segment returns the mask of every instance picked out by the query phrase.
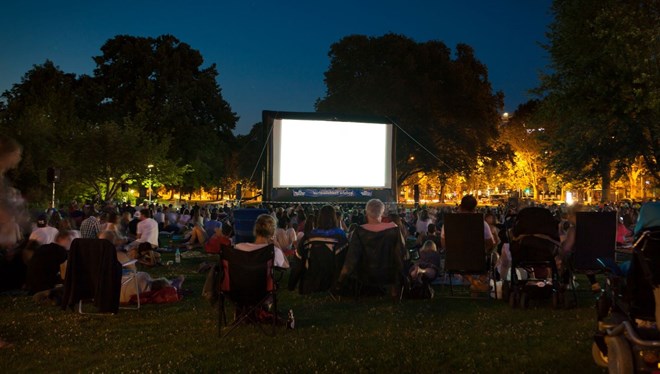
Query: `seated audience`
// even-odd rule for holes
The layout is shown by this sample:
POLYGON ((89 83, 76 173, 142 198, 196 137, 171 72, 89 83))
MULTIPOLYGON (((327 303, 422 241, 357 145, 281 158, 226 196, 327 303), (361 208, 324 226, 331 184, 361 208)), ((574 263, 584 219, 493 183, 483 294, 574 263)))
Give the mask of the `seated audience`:
POLYGON ((54 242, 59 230, 55 227, 47 225, 47 219, 46 214, 41 214, 37 220, 37 228, 33 230, 29 237, 29 240, 33 240, 39 242, 39 244, 44 245, 54 242))
MULTIPOLYGON (((235 245, 235 249, 248 252, 257 250, 269 245, 273 244, 273 237, 275 233, 276 225, 276 220, 273 216, 266 214, 262 214, 257 217, 253 231, 255 238, 254 243, 239 243, 235 245)), ((289 264, 281 249, 276 246, 274 248, 274 266, 284 268, 288 268, 289 264)))
POLYGON ((207 253, 217 254, 221 253, 223 248, 230 247, 232 246, 231 236, 233 235, 233 227, 228 223, 226 223, 219 228, 215 228, 215 232, 206 243, 204 248, 207 253))
POLYGON ((344 286, 351 275, 355 275, 360 282, 370 285, 383 286, 389 285, 391 296, 398 297, 404 266, 404 262, 407 258, 407 251, 399 227, 392 222, 382 223, 382 217, 386 207, 379 199, 372 199, 366 205, 366 213, 367 223, 357 227, 350 240, 345 262, 338 279, 338 288, 344 286))
POLYGON ((48 244, 42 245, 35 250, 27 265, 27 276, 26 280, 29 291, 33 293, 51 289, 55 287, 55 285, 64 283, 61 274, 61 265, 67 260, 68 250, 71 244, 71 239, 68 233, 64 231, 60 231, 56 236, 54 242, 48 244))
MULTIPOLYGON (((490 290, 490 287, 487 281, 487 276, 483 275, 476 277, 472 275, 466 275, 465 277, 470 283, 470 290, 474 292, 486 292, 490 290)), ((458 213, 476 213, 477 199, 472 195, 465 195, 462 199, 458 209, 458 213)), ((483 221, 483 229, 484 243, 484 247, 485 253, 489 253, 495 247, 495 239, 493 238, 493 234, 490 227, 486 221, 483 221)), ((443 224, 441 231, 441 238, 442 248, 446 248, 445 241, 445 228, 443 224)), ((476 235, 481 233, 473 233, 476 235)), ((486 261, 485 256, 483 261, 486 261)))
POLYGON ((440 269, 440 256, 437 250, 436 244, 430 240, 425 241, 420 250, 420 259, 411 268, 409 273, 412 281, 422 283, 426 281, 429 282, 434 280, 438 276, 440 269))

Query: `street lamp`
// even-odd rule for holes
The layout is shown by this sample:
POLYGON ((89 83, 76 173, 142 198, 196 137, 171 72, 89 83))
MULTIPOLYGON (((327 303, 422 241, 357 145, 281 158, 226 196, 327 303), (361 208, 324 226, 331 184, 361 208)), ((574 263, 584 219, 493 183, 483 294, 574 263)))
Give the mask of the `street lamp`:
POLYGON ((149 184, 150 182, 149 189, 149 204, 151 204, 152 200, 152 188, 153 184, 152 177, 152 168, 155 166, 152 164, 148 164, 150 165, 147 165, 149 173, 149 184))

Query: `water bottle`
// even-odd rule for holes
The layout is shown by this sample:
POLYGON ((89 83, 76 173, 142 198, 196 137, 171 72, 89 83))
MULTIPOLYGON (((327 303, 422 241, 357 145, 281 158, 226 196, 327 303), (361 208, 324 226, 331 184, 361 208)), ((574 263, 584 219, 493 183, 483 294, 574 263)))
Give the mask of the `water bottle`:
POLYGON ((293 311, 291 308, 288 312, 287 325, 286 323, 287 329, 294 329, 295 327, 295 321, 293 311))
POLYGON ((175 262, 176 264, 180 264, 181 262, 181 254, 179 249, 177 247, 175 254, 175 262))

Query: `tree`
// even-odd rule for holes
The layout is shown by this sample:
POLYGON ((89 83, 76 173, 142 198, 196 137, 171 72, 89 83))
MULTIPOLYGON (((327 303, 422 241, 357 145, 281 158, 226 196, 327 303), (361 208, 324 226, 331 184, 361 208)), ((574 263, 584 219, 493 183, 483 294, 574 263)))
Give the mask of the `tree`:
POLYGON ((397 180, 399 185, 408 177, 422 171, 438 170, 442 180, 455 173, 469 173, 476 164, 479 155, 490 150, 491 142, 497 135, 498 112, 502 105, 502 94, 493 94, 488 78, 486 67, 477 60, 471 47, 460 43, 456 49, 456 57, 452 59, 451 50, 438 40, 418 43, 402 35, 388 34, 381 37, 370 37, 359 35, 348 36, 329 47, 330 67, 325 74, 326 96, 316 102, 317 111, 365 115, 385 116, 394 120, 399 130, 397 134, 397 180))
POLYGON ((539 139, 539 135, 544 131, 543 127, 532 123, 533 116, 537 109, 539 102, 534 100, 520 105, 510 119, 501 126, 500 133, 500 139, 510 145, 514 153, 514 158, 511 164, 511 173, 513 178, 519 181, 518 188, 525 188, 531 185, 534 199, 538 199, 539 189, 542 179, 546 177, 546 165, 543 150, 543 146, 539 139))
MULTIPOLYGON (((27 195, 31 201, 48 201, 50 188, 46 182, 46 169, 50 167, 65 168, 69 166, 68 147, 71 138, 75 136, 80 123, 75 109, 77 101, 75 92, 77 88, 76 75, 62 72, 53 62, 47 60, 44 64, 36 65, 23 76, 20 83, 16 84, 2 94, 4 103, 0 102, 0 127, 4 133, 15 138, 24 148, 23 159, 15 175, 17 188, 27 195)), ((64 178, 60 187, 68 187, 70 179, 64 178)))
MULTIPOLYGON (((122 184, 134 181, 140 181, 150 179, 159 179, 161 167, 161 160, 164 160, 169 146, 167 139, 157 141, 148 137, 145 130, 138 125, 131 122, 127 122, 120 125, 114 122, 108 122, 97 126, 90 126, 80 133, 81 135, 72 141, 72 148, 77 151, 70 156, 75 166, 69 170, 69 175, 81 184, 91 188, 105 201, 112 200, 122 184), (154 165, 151 171, 148 165, 154 165)), ((166 162, 162 167, 167 168, 166 162)), ((154 183, 150 180, 150 185, 154 183)))
POLYGON ((658 125, 660 102, 658 53, 660 53, 660 40, 657 26, 660 22, 660 3, 652 0, 587 0, 579 2, 564 0, 555 0, 552 9, 555 18, 548 31, 550 43, 547 47, 551 58, 551 72, 543 76, 540 90, 545 96, 540 112, 545 122, 551 166, 559 173, 576 180, 593 180, 599 177, 603 191, 602 200, 608 199, 612 172, 617 160, 643 155, 651 170, 657 170, 657 162, 660 149, 658 125))
POLYGON ((224 99, 216 79, 218 75, 215 64, 202 69, 203 59, 201 53, 170 35, 164 35, 157 38, 137 37, 121 35, 109 40, 101 47, 102 55, 94 57, 96 64, 91 91, 96 93, 96 110, 103 119, 121 123, 126 118, 144 128, 146 135, 158 139, 171 138, 171 146, 167 154, 168 158, 181 161, 185 165, 191 165, 195 172, 188 175, 183 182, 184 187, 197 188, 212 183, 215 175, 223 174, 224 156, 228 155, 227 148, 234 140, 232 132, 238 118, 224 99))

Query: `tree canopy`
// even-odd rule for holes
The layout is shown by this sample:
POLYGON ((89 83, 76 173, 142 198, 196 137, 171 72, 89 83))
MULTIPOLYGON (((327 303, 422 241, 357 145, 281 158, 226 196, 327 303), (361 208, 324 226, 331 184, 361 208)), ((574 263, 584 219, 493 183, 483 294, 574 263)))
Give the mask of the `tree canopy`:
POLYGON ((224 165, 230 146, 235 141, 232 131, 238 118, 223 98, 216 79, 218 74, 215 65, 202 67, 203 59, 199 51, 169 35, 152 38, 120 35, 108 40, 101 48, 102 55, 93 58, 97 65, 92 76, 64 73, 50 61, 35 66, 16 84, 2 95, 5 103, 0 103, 0 125, 4 132, 15 137, 25 148, 25 157, 17 174, 18 187, 36 200, 45 200, 45 170, 49 167, 61 167, 63 176, 61 188, 89 189, 104 199, 111 199, 123 182, 149 180, 149 184, 160 181, 171 185, 194 188, 214 183, 225 171, 224 165), (154 165, 147 176, 148 165, 154 165))
POLYGON ((407 37, 394 34, 387 34, 380 37, 369 37, 361 35, 346 36, 329 48, 330 66, 325 74, 326 96, 317 100, 316 111, 386 116, 394 120, 400 128, 397 136, 398 180, 399 184, 410 175, 423 170, 439 170, 449 174, 459 172, 470 173, 478 157, 491 151, 492 142, 497 136, 497 126, 503 98, 502 93, 493 93, 486 68, 475 56, 472 48, 464 44, 457 45, 455 56, 445 44, 439 41, 417 42, 407 37))
POLYGON ((540 112, 545 122, 551 165, 557 172, 575 179, 600 179, 603 190, 602 199, 608 199, 612 169, 618 159, 634 159, 636 155, 642 155, 656 179, 660 176, 658 171, 660 94, 660 65, 658 57, 660 50, 660 3, 653 0, 589 0, 581 1, 555 0, 552 9, 555 18, 548 31, 549 43, 547 47, 551 58, 551 72, 543 76, 540 91, 545 95, 540 112))

